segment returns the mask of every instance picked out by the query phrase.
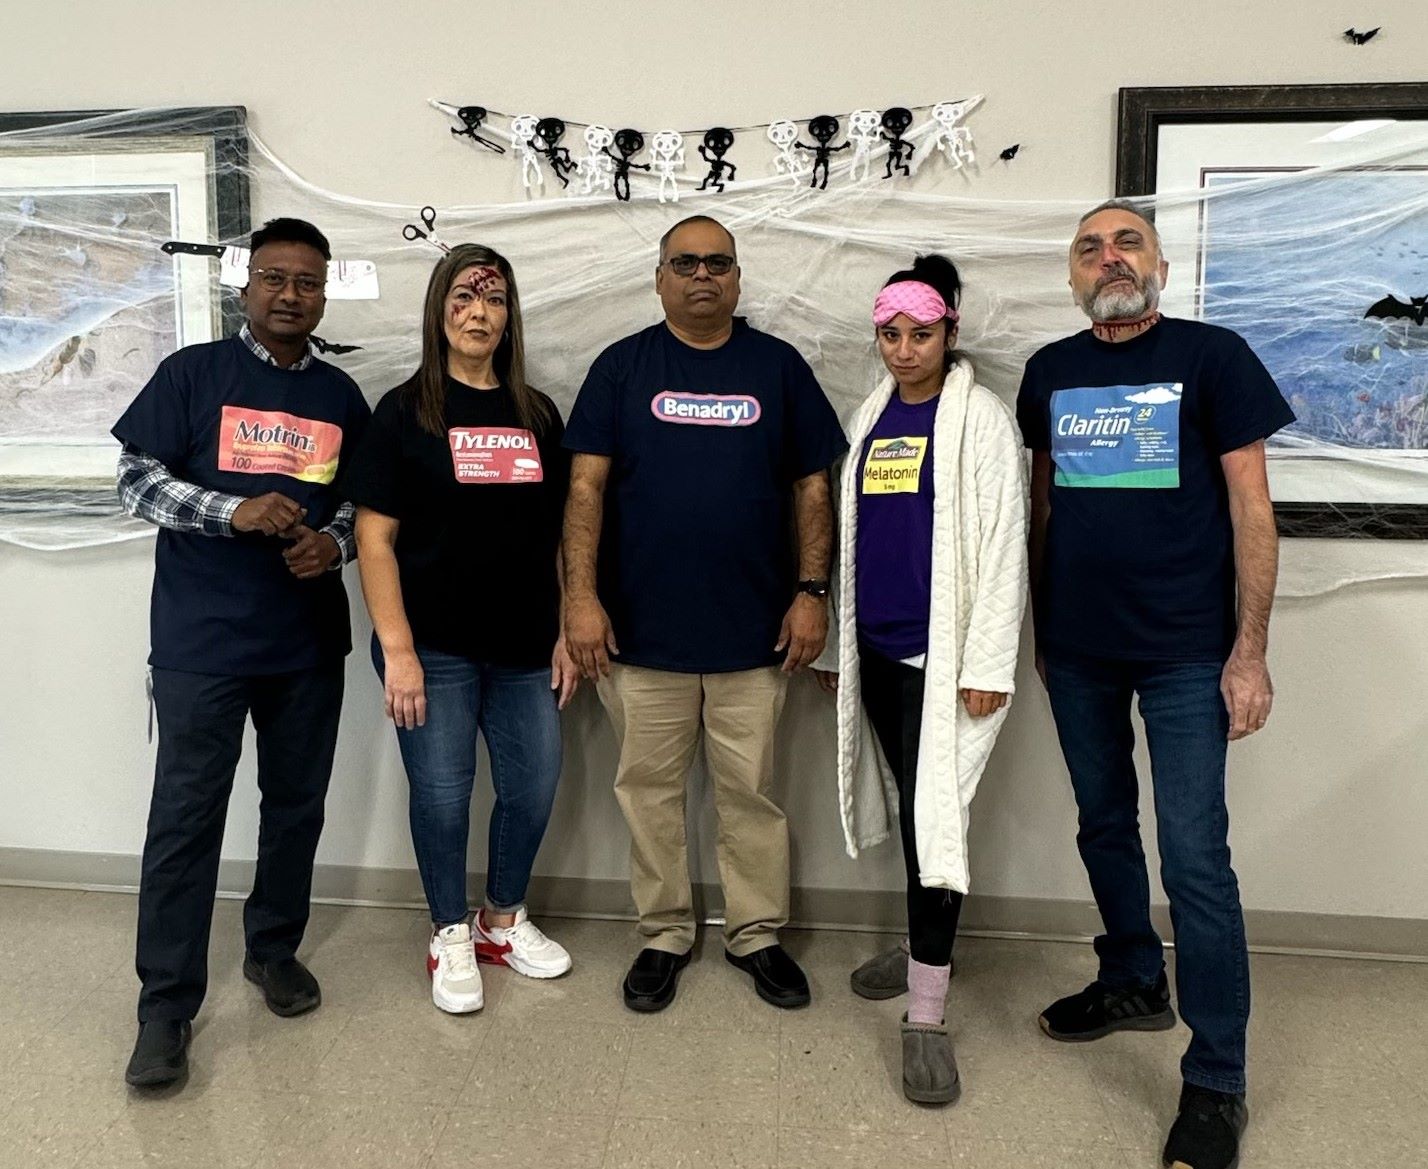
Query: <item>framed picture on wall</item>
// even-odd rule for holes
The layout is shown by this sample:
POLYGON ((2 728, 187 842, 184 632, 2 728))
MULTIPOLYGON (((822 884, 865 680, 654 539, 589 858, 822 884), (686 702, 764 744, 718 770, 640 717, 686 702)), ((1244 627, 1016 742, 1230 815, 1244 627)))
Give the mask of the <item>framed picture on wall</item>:
POLYGON ((1282 535, 1428 539, 1428 318, 1422 298, 1428 295, 1428 83, 1331 85, 1138 88, 1120 90, 1116 190, 1121 196, 1163 195, 1154 212, 1171 272, 1163 300, 1165 311, 1231 327, 1254 348, 1294 407, 1298 421, 1268 444, 1271 485, 1282 535))
POLYGON ((108 430, 163 357, 182 346, 223 337, 242 321, 236 296, 219 285, 215 265, 186 263, 159 248, 169 239, 214 243, 235 241, 249 230, 246 111, 240 106, 136 111, 0 113, 0 497, 9 503, 63 491, 73 503, 97 494, 112 506, 116 445, 108 430))

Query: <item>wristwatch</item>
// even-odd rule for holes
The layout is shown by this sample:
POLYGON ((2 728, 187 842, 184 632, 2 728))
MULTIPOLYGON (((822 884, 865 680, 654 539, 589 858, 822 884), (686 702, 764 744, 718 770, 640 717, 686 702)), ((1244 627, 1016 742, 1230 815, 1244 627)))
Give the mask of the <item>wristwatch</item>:
POLYGON ((828 597, 830 590, 830 582, 826 579, 806 579, 798 581, 797 592, 809 595, 815 598, 823 599, 828 597))

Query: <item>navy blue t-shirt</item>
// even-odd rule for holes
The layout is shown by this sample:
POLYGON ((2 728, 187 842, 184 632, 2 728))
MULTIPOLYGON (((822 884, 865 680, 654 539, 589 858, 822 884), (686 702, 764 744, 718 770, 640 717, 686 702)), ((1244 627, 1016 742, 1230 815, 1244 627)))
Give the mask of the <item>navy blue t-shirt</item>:
POLYGON ((1232 528, 1221 455, 1272 435, 1295 418, 1264 366, 1241 337, 1225 328, 1167 317, 1138 337, 1119 343, 1102 342, 1087 330, 1043 348, 1028 361, 1016 406, 1026 446, 1050 453, 1054 468, 1051 508, 1036 616, 1040 648, 1079 656, 1152 661, 1220 661, 1230 652, 1236 633, 1236 595, 1232 528))
MULTIPOLYGON (((317 531, 331 522, 341 501, 332 485, 342 458, 352 450, 371 412, 351 377, 318 359, 303 371, 284 369, 262 362, 237 336, 220 341, 186 347, 166 358, 112 430, 115 438, 164 463, 176 477, 206 489, 248 497, 279 491, 307 509, 302 523, 317 531)), ((205 674, 246 676, 291 672, 343 657, 351 648, 348 599, 338 571, 305 581, 292 576, 282 555, 292 542, 254 532, 217 537, 159 529, 151 610, 151 666, 205 674)))
POLYGON ((795 481, 826 469, 848 448, 840 424, 808 365, 791 345, 735 319, 732 337, 716 350, 700 350, 681 343, 662 322, 609 346, 593 363, 574 406, 563 441, 572 452, 611 456, 599 564, 599 590, 620 648, 619 662, 670 671, 708 673, 758 668, 779 662, 774 646, 797 583, 790 489, 795 481))

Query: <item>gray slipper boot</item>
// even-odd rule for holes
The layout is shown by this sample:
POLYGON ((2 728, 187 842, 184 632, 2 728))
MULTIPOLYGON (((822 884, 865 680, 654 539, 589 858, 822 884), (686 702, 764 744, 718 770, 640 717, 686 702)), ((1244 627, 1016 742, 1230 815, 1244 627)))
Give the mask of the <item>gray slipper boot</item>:
POLYGON ((853 992, 863 998, 873 1000, 891 999, 907 992, 909 951, 908 942, 904 937, 897 947, 874 956, 851 973, 850 981, 853 992))
POLYGON ((866 999, 881 1000, 892 998, 907 992, 909 952, 904 938, 897 947, 877 955, 865 962, 852 972, 850 979, 851 987, 854 993, 866 999))
POLYGON ((924 1105, 950 1105, 960 1097, 961 1086, 953 1048, 945 1026, 909 1023, 904 1015, 901 1025, 903 1057, 903 1091, 908 1100, 924 1105))

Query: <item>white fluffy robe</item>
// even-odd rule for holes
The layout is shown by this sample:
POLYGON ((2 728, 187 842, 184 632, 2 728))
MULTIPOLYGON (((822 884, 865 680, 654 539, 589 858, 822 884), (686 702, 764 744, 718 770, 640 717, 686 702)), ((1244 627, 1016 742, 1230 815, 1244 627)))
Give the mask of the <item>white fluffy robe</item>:
MULTIPOLYGON (((922 885, 968 892, 967 811, 1011 703, 992 716, 973 720, 958 697, 963 687, 1012 694, 1021 625, 1027 597, 1027 548, 1028 505, 1025 456, 1013 415, 995 395, 975 382, 971 364, 962 359, 948 371, 934 422, 934 510, 929 639, 914 815, 922 885)), ((842 471, 839 499, 841 521, 834 615, 828 646, 817 667, 838 670, 838 770, 840 810, 849 856, 883 841, 896 830, 896 785, 861 704, 856 619, 857 496, 861 482, 863 444, 896 389, 893 377, 887 375, 850 420, 850 452, 842 471)))

